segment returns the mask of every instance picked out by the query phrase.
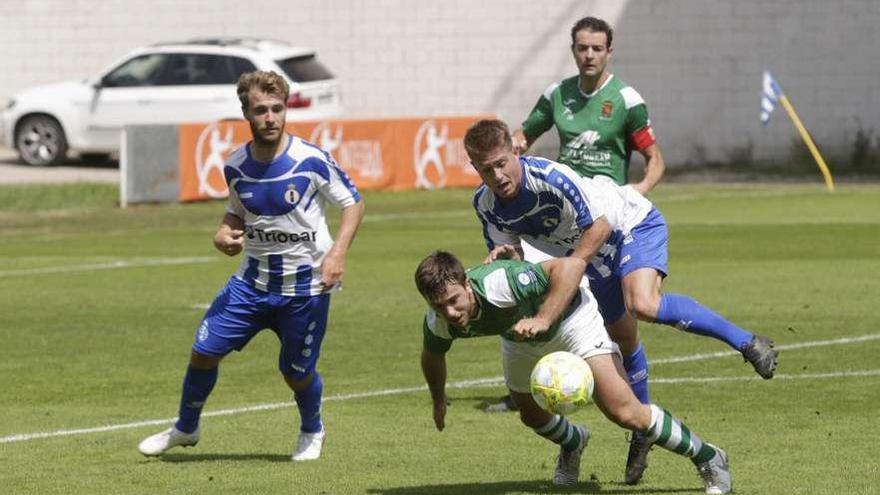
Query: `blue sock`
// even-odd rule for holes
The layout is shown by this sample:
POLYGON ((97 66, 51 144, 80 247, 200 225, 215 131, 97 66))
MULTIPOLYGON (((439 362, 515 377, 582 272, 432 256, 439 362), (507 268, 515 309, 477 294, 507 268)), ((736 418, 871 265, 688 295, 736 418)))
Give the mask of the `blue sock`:
POLYGON ((184 379, 178 420, 175 425, 177 429, 185 433, 192 433, 197 429, 203 406, 217 381, 218 373, 218 368, 208 370, 196 369, 189 365, 184 379))
POLYGON ((703 306, 688 296, 677 294, 663 294, 656 319, 658 323, 674 326, 679 329, 694 334, 716 338, 725 342, 734 349, 738 351, 753 338, 753 334, 733 324, 711 310, 703 306))
POLYGON ((322 429, 322 425, 320 413, 323 388, 323 384, 320 374, 315 372, 314 377, 310 385, 303 390, 294 392, 294 395, 301 418, 301 431, 307 433, 316 433, 322 429))
POLYGON ((643 345, 640 344, 636 350, 631 354, 624 357, 623 361, 623 365, 626 371, 630 386, 634 393, 641 403, 646 404, 650 404, 648 387, 648 364, 643 345))

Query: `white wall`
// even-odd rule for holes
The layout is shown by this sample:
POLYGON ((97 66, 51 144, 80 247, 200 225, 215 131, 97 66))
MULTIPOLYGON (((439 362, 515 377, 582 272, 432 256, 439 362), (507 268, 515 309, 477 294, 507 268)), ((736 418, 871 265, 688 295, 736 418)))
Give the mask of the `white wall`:
POLYGON ((402 115, 445 115, 493 112, 517 126, 548 83, 574 73, 568 48, 570 26, 583 15, 597 15, 611 19, 616 27, 613 71, 640 91, 647 101, 666 156, 670 162, 721 160, 750 145, 756 158, 785 156, 797 135, 779 109, 767 130, 758 125, 760 73, 771 68, 821 146, 844 154, 859 123, 865 128, 880 131, 880 4, 875 0, 782 0, 771 2, 756 0, 434 0, 296 0, 245 7, 249 2, 225 0, 154 0, 147 2, 100 0, 0 0, 0 46, 4 67, 0 74, 0 100, 29 85, 89 76, 139 45, 198 36, 241 35, 277 38, 316 48, 324 62, 341 78, 347 117, 376 117, 402 115))

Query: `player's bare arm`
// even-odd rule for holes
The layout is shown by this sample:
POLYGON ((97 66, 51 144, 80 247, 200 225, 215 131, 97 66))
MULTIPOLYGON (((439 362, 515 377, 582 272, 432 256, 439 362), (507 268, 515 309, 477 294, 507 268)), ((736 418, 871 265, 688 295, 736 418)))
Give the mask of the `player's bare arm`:
POLYGON ((490 252, 482 263, 487 264, 499 259, 507 259, 520 261, 524 259, 523 251, 521 247, 520 247, 507 244, 494 247, 490 252))
POLYGON ((437 431, 442 431, 445 427, 445 419, 447 404, 447 399, 445 394, 446 372, 446 365, 445 354, 438 354, 423 348, 421 359, 421 367, 431 395, 433 404, 433 417, 437 431))
POLYGON ((646 196, 656 185, 662 178, 665 172, 665 163, 659 146, 655 143, 639 151, 645 159, 645 175, 642 181, 632 186, 641 194, 646 196))
POLYGON ((529 149, 533 143, 534 139, 529 139, 524 133, 523 129, 519 128, 513 132, 511 136, 514 152, 518 155, 525 153, 529 149))
POLYGON ((243 249, 245 240, 244 233, 244 220, 237 216, 227 212, 222 219, 221 224, 213 239, 213 242, 216 249, 229 256, 234 256, 240 253, 243 249))
POLYGON ((556 321, 569 304, 576 293, 586 267, 586 262, 580 258, 564 257, 545 261, 540 264, 547 273, 549 280, 549 288, 544 300, 535 316, 522 319, 514 325, 513 330, 520 338, 527 339, 545 331, 556 321))
POLYGON ((345 268, 346 254, 352 243, 358 228, 364 216, 365 206, 363 199, 343 209, 341 216, 340 225, 333 245, 326 255, 321 265, 321 281, 326 291, 338 284, 341 283, 345 268))
POLYGON ((595 257, 599 250, 609 238, 612 232, 611 225, 604 216, 597 219, 587 228, 582 233, 576 249, 569 255, 581 259, 588 263, 595 257))

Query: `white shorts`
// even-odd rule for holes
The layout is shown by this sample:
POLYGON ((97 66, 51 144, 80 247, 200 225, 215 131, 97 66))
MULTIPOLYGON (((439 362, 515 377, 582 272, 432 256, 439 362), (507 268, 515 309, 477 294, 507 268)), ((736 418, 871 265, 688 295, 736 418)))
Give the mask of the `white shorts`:
POLYGON ((579 287, 581 303, 561 324, 554 338, 545 342, 517 342, 502 338, 502 361, 506 385, 512 391, 522 393, 530 393, 530 374, 538 360, 549 353, 557 351, 568 351, 586 359, 598 355, 620 353, 618 346, 609 337, 595 299, 589 289, 588 280, 584 276, 579 287))

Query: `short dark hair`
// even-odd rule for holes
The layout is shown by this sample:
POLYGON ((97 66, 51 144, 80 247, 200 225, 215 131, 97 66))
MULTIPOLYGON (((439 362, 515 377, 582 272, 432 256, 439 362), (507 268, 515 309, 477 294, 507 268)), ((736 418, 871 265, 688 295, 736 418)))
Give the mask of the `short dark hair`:
POLYGON ((509 128, 502 120, 490 119, 488 120, 480 120, 468 129, 464 138, 464 145, 469 156, 480 155, 498 148, 511 149, 513 148, 512 140, 509 128))
POLYGON ((441 250, 437 250, 428 255, 418 266, 415 273, 415 281, 417 289, 423 297, 430 301, 434 301, 443 294, 449 283, 465 285, 466 281, 465 270, 460 260, 454 254, 441 250))
POLYGON ((584 30, 588 30, 594 32, 601 32, 606 34, 606 48, 610 48, 612 43, 613 34, 613 30, 607 22, 599 18, 587 16, 577 21, 574 25, 571 30, 572 48, 574 45, 577 32, 584 30))

